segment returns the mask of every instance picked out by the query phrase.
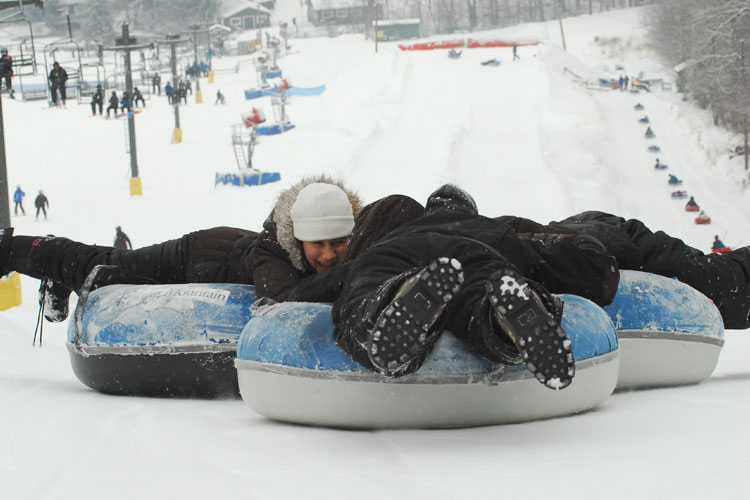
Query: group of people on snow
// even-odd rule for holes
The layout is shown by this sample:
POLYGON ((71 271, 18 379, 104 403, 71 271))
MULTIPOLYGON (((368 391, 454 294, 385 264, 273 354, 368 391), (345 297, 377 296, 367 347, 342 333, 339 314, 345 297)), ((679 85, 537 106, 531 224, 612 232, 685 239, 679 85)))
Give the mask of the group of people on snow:
POLYGON ((187 105, 187 97, 188 91, 192 96, 192 85, 190 80, 179 80, 177 87, 173 87, 169 81, 164 88, 169 104, 179 104, 182 100, 187 105))
POLYGON ((259 232, 225 226, 195 231, 180 238, 133 250, 83 244, 63 237, 14 235, 12 227, 0 232, 0 275, 15 271, 50 282, 47 304, 53 305, 47 319, 62 321, 67 315, 69 293, 80 294, 114 283, 164 283, 222 282, 254 284, 257 296, 272 301, 332 302, 337 345, 357 363, 391 378, 413 373, 421 366, 444 329, 450 330, 477 353, 495 363, 525 364, 538 380, 551 389, 566 388, 576 373, 568 336, 561 325, 562 299, 551 294, 572 293, 606 306, 617 292, 620 269, 632 269, 676 278, 702 292, 718 306, 726 328, 750 328, 750 248, 740 248, 712 258, 661 231, 653 232, 640 221, 592 211, 544 224, 514 216, 487 217, 480 215, 472 197, 456 185, 442 185, 422 204, 405 195, 389 195, 366 206, 356 193, 339 181, 324 175, 304 179, 282 192, 259 232))
MULTIPOLYGON (((35 220, 38 220, 41 211, 46 221, 47 217, 47 209, 49 206, 49 202, 44 192, 40 189, 34 201, 34 203, 36 210, 35 220)), ((21 215, 27 215, 23 206, 23 202, 26 195, 19 184, 13 194, 14 210, 14 215, 18 216, 20 208, 21 215)))

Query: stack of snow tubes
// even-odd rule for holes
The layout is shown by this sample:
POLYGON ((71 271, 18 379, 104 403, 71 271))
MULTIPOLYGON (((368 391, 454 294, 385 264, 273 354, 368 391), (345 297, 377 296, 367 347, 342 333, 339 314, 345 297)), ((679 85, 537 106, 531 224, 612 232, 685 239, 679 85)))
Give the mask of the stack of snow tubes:
POLYGON ((571 340, 576 361, 576 375, 570 387, 556 392, 539 384, 525 366, 494 364, 476 355, 448 332, 444 332, 426 363, 414 374, 394 379, 365 370, 337 349, 330 304, 290 303, 256 306, 253 286, 226 284, 152 285, 113 285, 95 291, 78 308, 69 329, 68 346, 74 371, 82 382, 98 391, 116 394, 191 397, 236 397, 238 391, 252 410, 276 420, 314 425, 350 428, 427 428, 462 427, 527 421, 574 414, 596 407, 615 390, 700 383, 713 372, 723 343, 723 326, 717 309, 703 294, 675 280, 634 271, 623 271, 615 302, 604 309, 581 297, 565 295, 562 325, 571 340))

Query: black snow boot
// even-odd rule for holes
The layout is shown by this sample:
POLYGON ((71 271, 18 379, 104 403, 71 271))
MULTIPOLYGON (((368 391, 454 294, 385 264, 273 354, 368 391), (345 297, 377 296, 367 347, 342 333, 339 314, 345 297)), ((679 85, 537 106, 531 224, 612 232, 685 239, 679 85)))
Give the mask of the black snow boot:
POLYGON ((560 324, 562 313, 561 301, 557 301, 538 285, 534 284, 538 290, 529 282, 512 269, 505 269, 491 274, 486 286, 495 321, 502 331, 513 341, 528 369, 546 387, 556 390, 563 389, 571 383, 575 373, 575 366, 571 342, 560 324))
POLYGON ((475 201, 471 195, 459 187, 453 184, 444 184, 430 195, 427 200, 425 207, 425 214, 427 215, 441 209, 456 211, 477 215, 478 209, 475 201))
POLYGON ((69 310, 69 298, 72 291, 60 282, 53 281, 49 279, 43 279, 39 291, 39 302, 40 306, 44 312, 45 319, 50 322, 62 322, 67 318, 69 310))
POLYGON ((432 262, 405 281, 389 304, 380 312, 370 333, 368 348, 369 359, 377 370, 384 375, 391 377, 398 377, 415 372, 424 361, 442 332, 441 316, 447 305, 461 288, 464 278, 461 264, 455 259, 443 257, 432 262))
POLYGON ((4 276, 13 271, 10 264, 11 246, 11 241, 13 236, 14 228, 10 227, 2 230, 0 230, 0 276, 4 276))

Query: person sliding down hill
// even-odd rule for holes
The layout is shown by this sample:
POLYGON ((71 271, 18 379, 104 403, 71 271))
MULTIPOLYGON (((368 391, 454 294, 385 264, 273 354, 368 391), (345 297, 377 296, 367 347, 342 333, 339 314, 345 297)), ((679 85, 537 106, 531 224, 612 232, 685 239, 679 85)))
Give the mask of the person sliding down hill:
POLYGON ((717 250, 726 248, 726 247, 723 242, 719 239, 718 235, 715 235, 712 247, 713 250, 717 250))
POLYGON ((192 232, 179 238, 132 250, 86 244, 55 236, 14 236, 12 227, 0 232, 0 276, 15 271, 50 283, 46 295, 39 298, 47 305, 44 314, 48 321, 63 321, 68 315, 68 299, 72 290, 83 297, 96 288, 110 284, 241 283, 255 285, 256 296, 282 301, 303 278, 321 272, 357 255, 375 241, 402 223, 421 216, 424 210, 421 204, 404 195, 391 195, 363 207, 359 197, 339 181, 323 175, 303 179, 282 192, 260 233, 238 228, 220 227, 192 232), (296 206, 299 199, 305 201, 304 205, 296 206))
MULTIPOLYGON (((575 372, 571 343, 561 325, 562 305, 537 280, 584 293, 586 286, 601 287, 601 277, 610 271, 610 283, 617 278, 611 260, 596 243, 590 248, 579 248, 568 243, 549 248, 537 242, 519 239, 505 223, 478 215, 473 198, 456 186, 446 185, 434 192, 427 200, 424 216, 400 226, 353 260, 334 269, 305 279, 292 292, 289 300, 318 302, 335 300, 331 314, 338 333, 336 343, 347 355, 365 367, 389 377, 398 377, 414 373, 425 360, 445 328, 449 330, 478 354, 496 363, 515 364, 524 363, 540 382, 552 389, 561 389, 570 384, 575 372), (576 271, 568 272, 566 265, 575 267, 576 271)), ((590 290, 589 295, 599 295, 599 291, 590 290)))
MULTIPOLYGON (((543 225, 530 220, 511 216, 504 216, 497 218, 509 224, 519 236, 553 245, 574 235, 585 235, 601 243, 606 250, 616 261, 615 268, 642 271, 676 279, 693 287, 713 301, 721 314, 726 329, 750 329, 750 246, 722 253, 708 255, 661 231, 653 232, 639 220, 624 218, 602 212, 590 211, 543 225)), ((584 296, 600 305, 608 304, 602 297, 589 296, 585 293, 569 292, 584 296)), ((565 290, 546 282, 541 281, 552 293, 563 293, 565 290)), ((575 272, 574 267, 570 267, 570 272, 575 272)))
POLYGON ((696 207, 693 209, 697 210, 698 209, 698 205, 695 201, 693 196, 690 196, 690 198, 686 204, 686 207, 696 207))

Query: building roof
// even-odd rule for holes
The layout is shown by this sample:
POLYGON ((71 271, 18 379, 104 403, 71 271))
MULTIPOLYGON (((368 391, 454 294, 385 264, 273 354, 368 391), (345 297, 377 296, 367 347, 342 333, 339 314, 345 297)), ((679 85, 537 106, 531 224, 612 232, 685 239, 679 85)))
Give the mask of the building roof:
POLYGON ((220 10, 222 17, 229 17, 246 9, 251 8, 260 12, 270 15, 271 11, 261 5, 257 1, 245 0, 222 0, 220 10))
POLYGON ((361 8, 366 7, 366 0, 312 0, 313 8, 316 9, 324 9, 347 8, 361 8))

